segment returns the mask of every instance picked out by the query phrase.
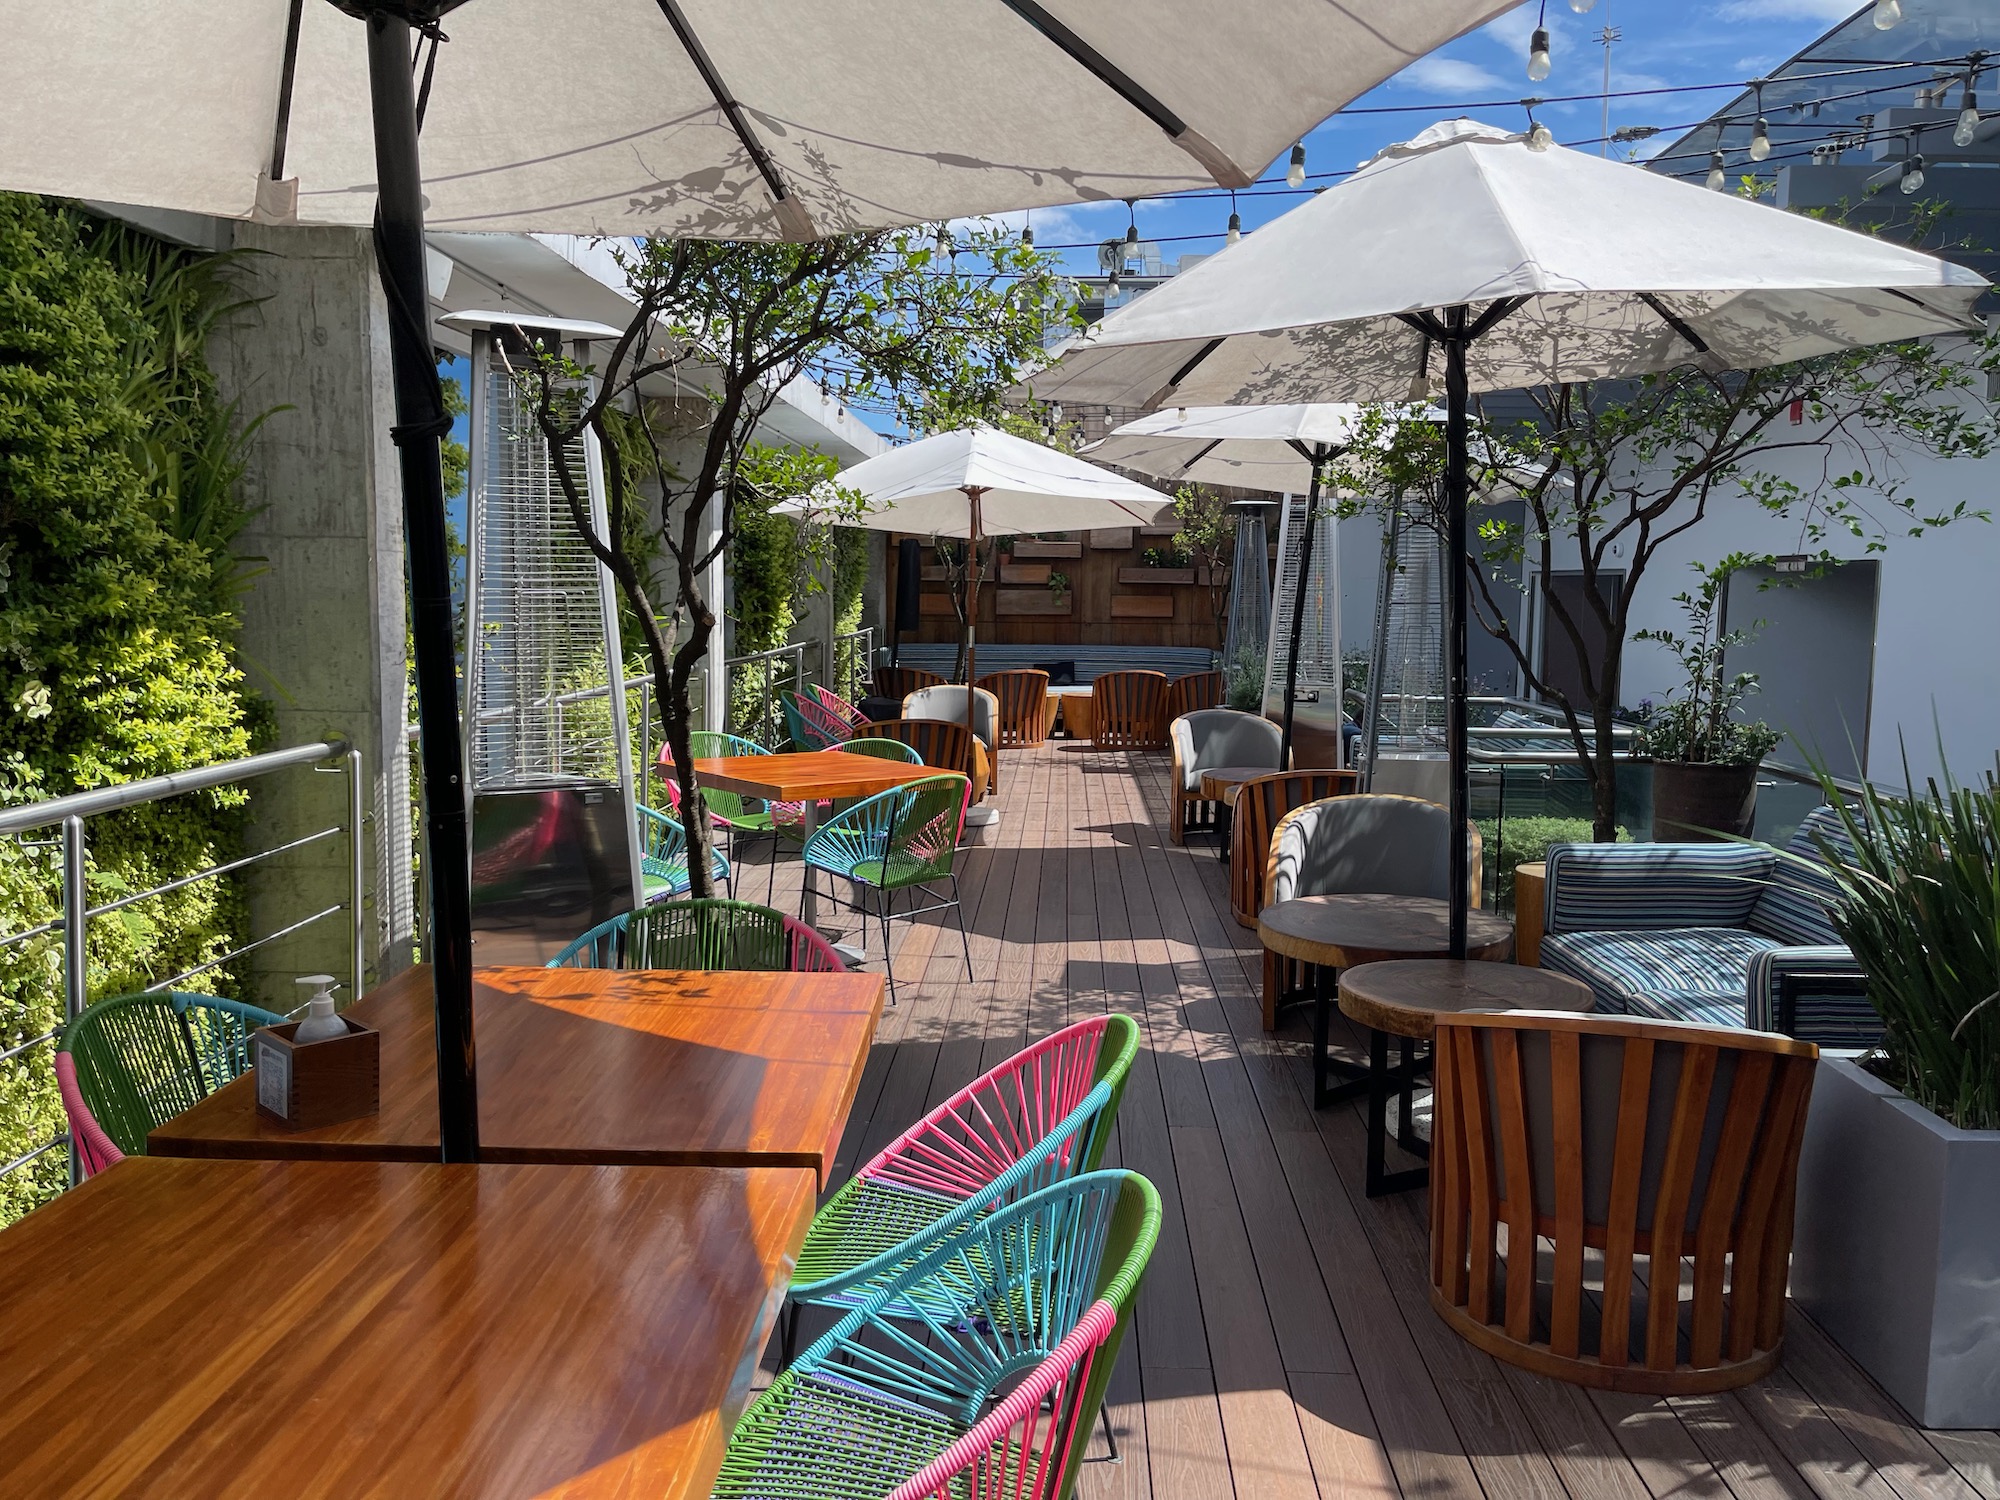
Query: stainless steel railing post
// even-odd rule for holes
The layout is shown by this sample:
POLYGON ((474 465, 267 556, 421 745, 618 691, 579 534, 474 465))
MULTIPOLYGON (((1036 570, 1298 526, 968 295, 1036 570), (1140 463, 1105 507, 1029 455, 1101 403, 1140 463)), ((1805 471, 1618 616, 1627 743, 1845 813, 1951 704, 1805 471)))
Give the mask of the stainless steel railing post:
POLYGON ((366 799, 362 755, 358 748, 349 748, 342 758, 347 777, 350 871, 350 1003, 361 996, 364 988, 366 947, 365 934, 366 861, 365 854, 366 799))

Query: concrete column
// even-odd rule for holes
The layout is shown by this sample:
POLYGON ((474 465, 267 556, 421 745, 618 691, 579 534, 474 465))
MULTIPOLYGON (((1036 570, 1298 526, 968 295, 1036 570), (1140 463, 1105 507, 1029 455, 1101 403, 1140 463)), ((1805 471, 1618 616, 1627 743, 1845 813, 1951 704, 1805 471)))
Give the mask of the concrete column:
MULTIPOLYGON (((360 231, 242 226, 235 233, 245 294, 260 299, 216 335, 209 353, 224 400, 237 402, 244 419, 281 405, 247 445, 243 492, 258 513, 239 543, 244 554, 266 559, 246 599, 242 650, 252 684, 274 707, 279 747, 340 736, 355 744, 364 757, 367 899, 363 912, 364 989, 409 965, 414 927, 405 696, 405 582, 400 492, 393 443, 387 316, 368 234, 360 231)), ((254 868, 250 886, 252 936, 267 934, 349 898, 350 864, 346 838, 334 836, 254 868)), ((347 819, 345 777, 300 769, 254 784, 252 848, 273 848, 347 819)), ((349 924, 344 912, 253 955, 252 970, 267 1001, 290 1007, 295 975, 323 970, 349 982, 349 924)))

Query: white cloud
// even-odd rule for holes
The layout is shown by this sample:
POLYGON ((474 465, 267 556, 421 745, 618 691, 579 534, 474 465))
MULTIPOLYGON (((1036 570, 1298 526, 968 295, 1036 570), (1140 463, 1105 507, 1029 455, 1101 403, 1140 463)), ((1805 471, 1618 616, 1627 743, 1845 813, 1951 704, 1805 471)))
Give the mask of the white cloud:
POLYGON ((1852 0, 1724 0, 1715 13, 1723 20, 1752 22, 1778 20, 1798 20, 1831 24, 1843 21, 1856 14, 1860 7, 1852 0))
POLYGON ((1447 97, 1489 92, 1501 86, 1501 81, 1495 73, 1479 64, 1451 57, 1427 56, 1410 65, 1394 77, 1392 84, 1428 94, 1447 97))

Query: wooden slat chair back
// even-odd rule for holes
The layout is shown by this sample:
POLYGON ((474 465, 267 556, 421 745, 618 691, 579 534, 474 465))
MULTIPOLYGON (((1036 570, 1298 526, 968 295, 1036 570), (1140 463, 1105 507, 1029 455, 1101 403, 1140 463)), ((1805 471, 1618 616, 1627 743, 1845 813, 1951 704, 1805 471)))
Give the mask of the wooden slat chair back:
POLYGON ((991 768, 984 747, 969 735, 962 723, 942 720, 908 719, 870 723, 857 727, 856 736, 894 739, 915 749, 923 764, 942 770, 964 772, 970 748, 975 766, 970 799, 975 802, 985 798, 991 768))
POLYGON ((1797 1164, 1818 1048, 1781 1036, 1625 1018, 1516 1012, 1441 1016, 1436 1031, 1431 1217, 1432 1302, 1444 1320, 1471 1343, 1524 1369, 1596 1388, 1657 1395, 1715 1392, 1754 1381, 1776 1366, 1782 1343, 1797 1164), (1684 1296, 1683 1257, 1692 1257, 1692 1282, 1684 1296))
POLYGON ((947 679, 937 673, 918 667, 890 667, 876 667, 874 678, 876 696, 900 700, 925 687, 943 685, 947 679))
POLYGON ((1231 900, 1233 916, 1240 925, 1254 929, 1263 904, 1263 885, 1271 838, 1279 821, 1290 812, 1309 803, 1353 792, 1358 784, 1358 773, 1351 770, 1303 770, 1278 772, 1242 784, 1233 807, 1231 829, 1231 900))
POLYGON ((1174 678, 1168 684, 1164 718, 1169 723, 1176 718, 1199 710, 1224 706, 1226 689, 1224 674, 1218 671, 1185 674, 1174 678))
POLYGON ((1044 743, 1048 734, 1048 673, 1037 670, 1011 670, 982 675, 978 680, 978 687, 994 694, 998 700, 998 732, 1000 745, 1004 747, 1025 747, 1044 743))
POLYGON ((1167 680, 1161 672, 1132 670, 1108 673, 1098 677, 1092 686, 1093 744, 1102 749, 1162 749, 1166 743, 1165 697, 1167 680))

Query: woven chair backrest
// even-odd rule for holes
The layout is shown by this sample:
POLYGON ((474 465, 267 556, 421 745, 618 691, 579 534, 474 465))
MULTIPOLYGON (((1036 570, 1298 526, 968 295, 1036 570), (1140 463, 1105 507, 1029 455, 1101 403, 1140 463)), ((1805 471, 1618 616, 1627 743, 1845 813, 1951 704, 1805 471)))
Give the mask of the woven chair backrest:
POLYGON ((882 736, 859 735, 837 747, 844 752, 913 764, 922 764, 922 757, 914 747, 898 739, 882 736))
POLYGON ((796 749, 804 751, 835 748, 853 735, 854 727, 851 721, 827 708, 816 696, 785 692, 778 694, 789 735, 796 749))
POLYGON ((900 700, 921 688, 943 684, 945 679, 937 673, 916 667, 878 667, 875 672, 875 691, 877 696, 900 700))
POLYGON ((894 739, 908 745, 916 751, 922 764, 960 770, 964 768, 970 755, 971 742, 962 722, 933 719, 906 719, 871 723, 858 728, 856 737, 873 737, 894 739))
POLYGON ((1165 745, 1165 675, 1149 671, 1121 671, 1100 675, 1092 685, 1093 742, 1100 748, 1155 749, 1165 745))
POLYGON ((149 1131, 198 1102, 250 1068, 248 1037, 256 1027, 281 1023, 284 1017, 240 1002, 185 992, 119 996, 92 1004, 65 1029, 60 1045, 74 1060, 80 1094, 103 1130, 125 1155, 144 1154, 149 1131))

